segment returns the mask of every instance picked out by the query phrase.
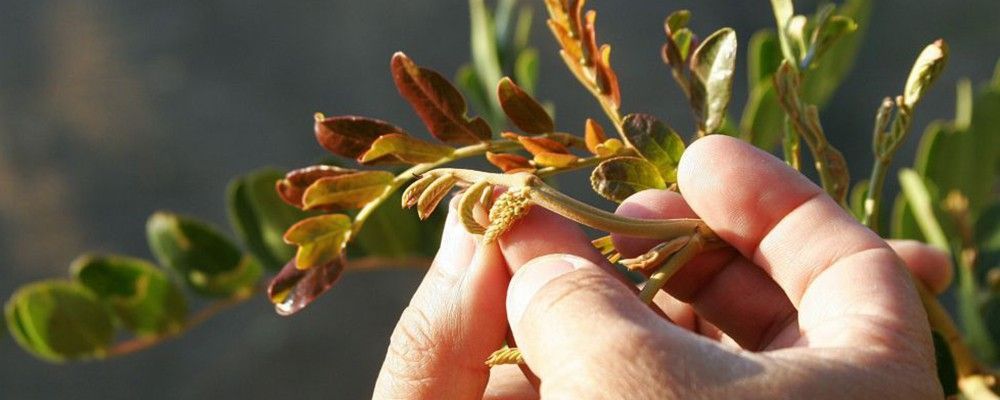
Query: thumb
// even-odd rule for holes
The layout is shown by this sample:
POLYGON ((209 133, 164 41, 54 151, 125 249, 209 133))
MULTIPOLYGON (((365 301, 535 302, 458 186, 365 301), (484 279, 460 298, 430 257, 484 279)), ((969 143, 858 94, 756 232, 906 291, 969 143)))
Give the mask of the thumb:
POLYGON ((659 359, 666 349, 662 347, 650 352, 651 344, 664 345, 665 334, 680 333, 681 329, 668 323, 640 301, 627 286, 593 263, 580 257, 564 254, 553 254, 534 259, 524 264, 512 278, 507 294, 507 311, 514 338, 527 363, 542 381, 542 398, 546 393, 573 393, 586 397, 604 393, 625 393, 635 384, 628 379, 609 379, 608 371, 628 371, 639 365, 656 364, 658 360, 639 360, 645 355, 659 359))

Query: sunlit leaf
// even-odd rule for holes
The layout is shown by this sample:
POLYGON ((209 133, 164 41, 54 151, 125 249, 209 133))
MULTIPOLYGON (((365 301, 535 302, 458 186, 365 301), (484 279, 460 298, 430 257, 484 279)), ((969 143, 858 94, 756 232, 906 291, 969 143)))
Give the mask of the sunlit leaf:
POLYGON ((9 331, 18 344, 24 349, 37 357, 53 362, 75 359, 101 357, 114 340, 114 329, 111 314, 94 293, 78 283, 59 281, 41 281, 19 288, 6 303, 4 309, 5 318, 9 331))
MULTIPOLYGON (((261 265, 270 270, 278 270, 294 253, 294 247, 287 245, 282 239, 282 235, 292 224, 306 217, 308 213, 303 212, 285 203, 278 193, 293 195, 293 190, 296 203, 301 208, 301 197, 305 187, 295 187, 286 175, 275 169, 265 168, 234 179, 230 182, 227 192, 229 222, 239 238, 261 265)), ((340 173, 325 167, 312 167, 313 174, 322 175, 324 170, 328 173, 340 173)), ((309 174, 301 171, 289 173, 293 180, 302 183, 299 178, 309 174)))
POLYGON ((348 216, 341 214, 328 214, 308 218, 295 224, 285 233, 284 238, 287 243, 298 245, 295 261, 297 268, 305 270, 330 263, 338 259, 343 251, 347 240, 351 233, 351 220, 348 216))
POLYGON ((319 179, 357 173, 359 170, 347 169, 334 166, 322 165, 317 165, 290 171, 285 175, 284 179, 277 181, 276 186, 276 190, 279 195, 286 203, 299 208, 303 208, 302 199, 306 189, 319 179))
POLYGON ((275 309, 278 314, 284 316, 289 316, 301 310, 332 287, 344 270, 344 259, 341 255, 326 263, 306 270, 298 269, 294 260, 286 264, 282 269, 272 280, 268 288, 268 296, 275 305, 275 309))
POLYGON ((385 171, 359 171, 355 173, 321 178, 312 183, 303 195, 303 205, 305 210, 320 208, 326 209, 341 210, 360 208, 382 195, 388 188, 395 177, 392 173, 385 171))
POLYGON ((734 74, 737 46, 736 33, 730 28, 724 28, 717 31, 704 40, 693 53, 690 60, 694 86, 692 91, 696 91, 704 95, 695 98, 702 98, 704 103, 700 108, 701 118, 706 133, 717 133, 722 125, 731 96, 732 88, 732 79, 734 74))
POLYGON ((535 154, 533 159, 536 164, 540 166, 547 167, 563 168, 569 166, 579 159, 576 155, 563 153, 541 152, 542 153, 535 154))
POLYGON ((420 194, 416 202, 418 215, 421 220, 427 219, 437 208, 437 207, 447 194, 448 194, 458 181, 454 176, 448 175, 442 175, 433 180, 420 194))
POLYGON ((358 161, 365 164, 404 163, 414 164, 435 162, 454 154, 454 148, 447 146, 431 143, 410 136, 399 134, 387 134, 380 137, 373 142, 369 150, 360 156, 358 161))
MULTIPOLYGON (((483 119, 478 117, 471 119, 466 116, 467 107, 465 101, 457 89, 438 73, 418 66, 404 54, 400 52, 393 56, 391 64, 393 78, 400 93, 410 104, 433 135, 446 143, 460 145, 472 144, 490 139, 492 135, 490 127, 483 119)), ((378 134, 371 141, 382 134, 395 132, 385 131, 378 134)))
POLYGON ((912 108, 919 102, 927 90, 928 90, 941 74, 947 62, 949 52, 947 44, 943 40, 939 39, 938 40, 924 48, 918 57, 913 66, 907 79, 903 96, 905 105, 912 108))
POLYGON ((83 255, 72 262, 70 269, 73 279, 88 288, 111 307, 118 319, 125 327, 139 336, 148 336, 179 331, 183 326, 187 316, 187 302, 180 289, 175 283, 168 279, 164 272, 145 260, 117 255, 83 255))
POLYGON ((252 256, 242 254, 238 248, 215 229, 196 220, 164 212, 157 212, 150 217, 147 223, 147 237, 150 249, 160 264, 170 268, 178 273, 190 287, 200 294, 215 297, 243 296, 251 293, 256 282, 262 272, 261 267, 252 256))
POLYGON ((585 129, 584 138, 587 149, 592 153, 596 155, 597 154, 597 147, 602 144, 607 140, 603 127, 593 119, 587 118, 585 125, 585 129))
POLYGON ((371 118, 354 116, 325 117, 321 114, 317 114, 315 125, 315 136, 321 146, 335 154, 353 159, 358 157, 366 151, 377 138, 385 134, 396 133, 405 134, 406 132, 400 128, 387 122, 371 118))
POLYGON ((629 196, 640 191, 648 189, 666 189, 666 183, 662 178, 656 166, 642 158, 634 157, 616 157, 603 162, 594 169, 591 176, 591 183, 594 190, 602 196, 612 201, 619 202, 623 201, 629 196))
POLYGON ((534 170, 528 159, 519 155, 511 153, 497 153, 487 152, 486 157, 489 162, 504 172, 524 170, 534 170))
POLYGON ((530 134, 541 134, 553 132, 555 128, 552 119, 540 104, 512 81, 505 77, 498 83, 497 94, 501 106, 508 117, 517 127, 530 134))
POLYGON ((688 22, 691 18, 691 14, 689 10, 677 10, 668 15, 664 22, 665 28, 668 34, 674 33, 683 28, 687 27, 688 22))
POLYGON ((683 141, 678 134, 651 115, 641 114, 630 114, 623 119, 623 129, 626 137, 640 155, 655 166, 664 182, 669 183, 676 182, 677 167, 685 147, 683 141))

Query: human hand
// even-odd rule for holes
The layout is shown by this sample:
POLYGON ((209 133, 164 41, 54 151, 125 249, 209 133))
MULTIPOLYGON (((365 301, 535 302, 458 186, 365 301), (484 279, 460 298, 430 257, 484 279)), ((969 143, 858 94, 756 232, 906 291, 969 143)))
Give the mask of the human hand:
MULTIPOLYGON (((645 218, 700 217, 734 248, 702 255, 673 276, 655 302, 673 324, 637 300, 633 289, 606 271, 610 266, 593 250, 578 227, 550 213, 535 209, 502 238, 499 246, 478 246, 450 216, 443 249, 397 328, 376 389, 376 398, 477 398, 485 391, 487 397, 538 397, 537 391, 517 368, 496 368, 491 378, 481 361, 501 344, 506 332, 505 313, 527 364, 542 382, 540 392, 544 397, 715 398, 820 398, 941 398, 926 317, 900 256, 922 282, 938 291, 950 280, 947 256, 911 242, 893 243, 896 253, 876 235, 855 222, 815 185, 767 154, 727 137, 709 137, 692 144, 682 160, 679 175, 683 195, 652 190, 633 196, 618 209, 621 214, 645 218), (518 270, 511 282, 503 309, 507 271, 518 270)), ((615 244, 627 256, 640 254, 655 242, 618 237, 615 244)))

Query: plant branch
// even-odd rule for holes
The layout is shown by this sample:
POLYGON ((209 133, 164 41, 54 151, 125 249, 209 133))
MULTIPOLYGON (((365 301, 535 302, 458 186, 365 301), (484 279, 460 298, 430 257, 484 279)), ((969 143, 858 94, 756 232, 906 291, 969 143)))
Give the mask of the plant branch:
POLYGON ((157 336, 147 337, 139 337, 132 339, 123 341, 116 344, 107 350, 104 357, 114 357, 121 356, 144 350, 180 336, 198 326, 221 312, 252 299, 255 291, 251 291, 244 294, 230 298, 217 301, 203 308, 189 318, 184 325, 179 328, 157 336))

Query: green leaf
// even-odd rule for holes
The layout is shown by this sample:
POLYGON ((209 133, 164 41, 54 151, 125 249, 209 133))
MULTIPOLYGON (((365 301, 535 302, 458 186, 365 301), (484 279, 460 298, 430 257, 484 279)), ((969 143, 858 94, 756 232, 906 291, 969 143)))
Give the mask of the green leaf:
POLYGON ((750 87, 754 89, 762 85, 769 85, 771 82, 771 78, 780 65, 782 59, 780 47, 776 34, 770 30, 761 30, 754 33, 750 39, 748 49, 748 82, 750 87))
POLYGON ((347 241, 351 233, 352 226, 350 217, 342 214, 329 214, 312 217, 298 222, 287 231, 284 238, 287 243, 299 245, 295 259, 297 268, 304 270, 332 262, 341 256, 347 241))
POLYGON ((393 258, 400 258, 412 256, 433 256, 439 244, 441 231, 445 217, 445 213, 435 213, 422 222, 416 214, 399 207, 402 194, 398 191, 385 201, 369 216, 364 225, 352 238, 352 244, 347 249, 349 257, 375 256, 393 258))
POLYGON ((640 155, 654 165, 665 183, 673 183, 677 181, 677 168, 682 154, 685 148, 683 140, 677 133, 653 116, 644 114, 630 114, 624 118, 622 125, 625 136, 640 155))
POLYGON ((351 174, 322 178, 314 182, 305 192, 303 196, 303 205, 306 210, 320 208, 338 210, 356 209, 362 207, 381 196, 389 187, 395 177, 392 173, 385 171, 373 171, 361 171, 351 174))
MULTIPOLYGON (((983 210, 975 221, 974 232, 974 236, 976 247, 979 251, 976 261, 975 269, 979 275, 977 278, 979 282, 988 282, 987 274, 989 270, 1000 267, 1000 203, 995 202, 983 210)), ((1000 344, 1000 340, 996 343, 1000 344)))
POLYGON ((746 105, 740 123, 740 129, 744 139, 748 139, 752 144, 764 150, 771 151, 780 143, 784 130, 785 115, 780 105, 776 90, 770 81, 754 88, 746 105))
POLYGON ((943 40, 939 39, 926 47, 920 54, 914 64, 907 79, 904 92, 904 104, 908 107, 913 108, 921 99, 941 74, 947 62, 949 52, 947 44, 943 40))
POLYGON ((926 242, 922 232, 904 195, 900 193, 897 197, 894 202, 892 217, 890 236, 895 239, 906 239, 926 242))
POLYGON ((339 278, 343 271, 345 261, 341 255, 326 263, 304 270, 297 268, 295 260, 289 261, 272 280, 267 291, 269 299, 275 304, 275 309, 278 314, 284 316, 289 316, 303 309, 320 295, 328 291, 339 278))
POLYGON ((666 189, 666 183, 661 176, 656 166, 642 158, 634 157, 616 157, 603 162, 594 169, 591 176, 591 183, 594 190, 603 197, 615 202, 621 202, 633 194, 646 189, 666 189))
POLYGON ((19 288, 5 304, 4 312, 9 331, 20 346, 35 356, 51 362, 61 362, 66 360, 102 357, 114 338, 114 330, 112 317, 109 311, 91 291, 77 283, 51 280, 33 283, 19 288))
POLYGON ((517 127, 530 134, 542 134, 554 132, 554 123, 552 119, 540 104, 508 78, 504 77, 499 83, 497 89, 497 96, 501 106, 508 117, 517 127))
POLYGON ((872 4, 871 0, 847 0, 836 9, 835 14, 854 21, 858 28, 852 32, 846 33, 832 44, 825 52, 822 59, 811 63, 802 85, 802 96, 804 101, 815 105, 821 109, 826 105, 853 67, 859 50, 868 28, 872 4))
POLYGON ((521 83, 521 87, 526 93, 530 94, 534 93, 537 83, 539 65, 538 52, 533 48, 528 48, 519 53, 515 63, 514 73, 514 77, 516 81, 521 83))
POLYGON ((921 176, 911 169, 904 169, 899 172, 899 177, 902 190, 907 202, 911 207, 921 232, 927 238, 930 245, 946 252, 950 251, 950 246, 948 241, 934 211, 934 203, 932 193, 921 176))
MULTIPOLYGON (((230 183, 227 191, 228 213, 230 224, 239 238, 261 265, 270 270, 277 270, 294 255, 294 247, 287 245, 282 239, 283 234, 292 224, 310 215, 284 203, 275 188, 278 181, 284 182, 285 174, 273 168, 264 168, 234 179, 230 183)), ((299 193, 299 204, 301 204, 301 193, 299 193)))
POLYGON ((993 200, 993 188, 997 181, 1000 168, 1000 87, 985 87, 975 98, 973 103, 972 120, 967 130, 961 130, 952 125, 939 122, 929 125, 920 142, 915 163, 917 171, 936 184, 943 195, 957 189, 969 199, 970 209, 974 215, 993 200))
POLYGON ((145 260, 117 255, 83 255, 72 262, 70 269, 73 279, 88 288, 113 309, 117 318, 125 327, 139 336, 154 336, 181 330, 186 320, 188 309, 186 300, 178 286, 166 276, 164 272, 145 260))
POLYGON ((459 68, 456 74, 455 79, 456 84, 469 99, 477 111, 482 114, 491 125, 501 127, 504 122, 504 118, 498 104, 496 104, 495 100, 488 92, 487 88, 483 87, 481 82, 473 67, 469 64, 465 64, 459 68))
POLYGON ((201 295, 213 297, 236 297, 249 295, 262 272, 261 267, 250 255, 243 255, 235 245, 212 227, 196 220, 165 212, 156 212, 147 221, 147 237, 150 249, 159 263, 177 272, 191 288, 201 295))
POLYGON ((371 148, 357 160, 364 164, 406 163, 411 164, 430 163, 438 161, 453 154, 454 148, 447 146, 426 142, 407 135, 395 134, 388 134, 380 137, 372 143, 371 148))
POLYGON ((868 189, 869 183, 867 178, 856 183, 851 190, 849 197, 849 209, 854 217, 858 220, 861 221, 865 215, 864 204, 868 189))
POLYGON ((731 96, 737 49, 737 41, 735 32, 730 28, 722 28, 711 35, 702 42, 691 56, 691 70, 695 85, 694 91, 704 96, 692 96, 703 100, 700 117, 706 133, 716 133, 722 125, 731 96))
MULTIPOLYGON (((488 140, 492 137, 492 132, 486 121, 479 117, 471 119, 466 116, 467 107, 464 99, 458 90, 437 72, 418 66, 402 52, 398 52, 392 57, 391 67, 393 78, 400 93, 408 102, 434 136, 447 143, 457 145, 466 145, 488 140)), ((397 132, 384 131, 378 134, 393 133, 397 132)), ((482 71, 476 71, 483 80, 482 71)))
POLYGON ((665 28, 668 33, 675 33, 682 28, 686 28, 691 16, 690 10, 682 9, 670 13, 665 20, 665 28))
POLYGON ((958 376, 955 362, 947 341, 942 334, 936 331, 932 331, 938 379, 941 384, 946 398, 950 398, 959 394, 958 381, 958 376))
POLYGON ((792 41, 789 36, 787 27, 791 20, 794 14, 794 8, 791 0, 771 0, 772 8, 775 18, 780 45, 784 59, 793 65, 798 65, 798 58, 794 52, 792 46, 792 41))
POLYGON ((321 114, 317 114, 314 128, 316 138, 322 147, 337 155, 350 158, 357 158, 366 151, 377 138, 384 134, 395 133, 406 134, 403 129, 384 121, 371 118, 355 116, 348 116, 326 117, 321 114))
POLYGON ((832 47, 835 42, 843 37, 852 33, 858 29, 857 25, 852 19, 841 16, 830 16, 823 24, 814 31, 811 46, 807 58, 803 63, 808 65, 810 63, 823 58, 826 52, 832 47))
POLYGON ((471 40, 473 64, 478 76, 482 81, 484 87, 492 87, 502 78, 502 72, 497 44, 496 29, 493 18, 487 9, 484 0, 469 0, 471 31, 471 40))

